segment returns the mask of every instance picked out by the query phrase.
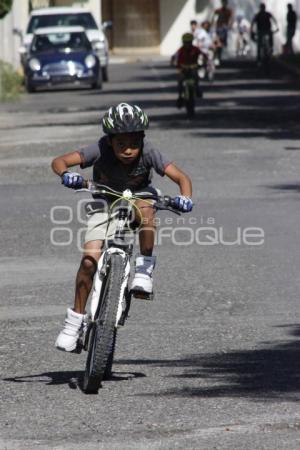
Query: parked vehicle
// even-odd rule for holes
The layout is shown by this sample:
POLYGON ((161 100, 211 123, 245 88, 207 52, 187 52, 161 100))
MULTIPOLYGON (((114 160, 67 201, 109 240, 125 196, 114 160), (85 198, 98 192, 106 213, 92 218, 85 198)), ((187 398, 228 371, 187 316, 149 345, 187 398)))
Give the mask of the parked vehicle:
POLYGON ((44 87, 56 85, 88 85, 93 88, 101 88, 102 84, 102 73, 98 57, 93 49, 84 29, 81 27, 53 27, 51 28, 41 28, 36 30, 24 64, 25 84, 28 92, 32 92, 38 87, 44 87))
POLYGON ((108 50, 108 42, 104 33, 104 29, 112 25, 107 21, 99 29, 91 12, 83 8, 65 7, 53 7, 51 8, 46 8, 33 10, 30 16, 24 37, 21 30, 17 29, 13 31, 21 37, 22 45, 19 50, 21 57, 21 62, 23 67, 27 59, 27 54, 31 44, 35 31, 40 28, 70 26, 80 26, 84 28, 88 38, 92 45, 95 52, 96 52, 100 62, 102 70, 102 77, 105 82, 108 78, 108 63, 109 59, 108 50))

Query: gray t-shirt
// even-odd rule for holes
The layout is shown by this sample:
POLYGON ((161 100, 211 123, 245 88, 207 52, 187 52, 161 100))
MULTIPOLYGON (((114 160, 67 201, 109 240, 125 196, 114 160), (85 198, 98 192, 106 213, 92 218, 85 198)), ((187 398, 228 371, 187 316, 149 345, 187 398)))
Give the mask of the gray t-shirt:
POLYGON ((81 157, 81 168, 93 166, 93 179, 94 181, 108 186, 121 192, 127 188, 136 191, 151 185, 152 173, 153 168, 159 175, 164 176, 166 168, 171 162, 162 156, 162 154, 145 138, 140 155, 134 163, 129 166, 122 164, 115 156, 112 148, 107 137, 103 136, 97 143, 84 147, 79 150, 81 157))

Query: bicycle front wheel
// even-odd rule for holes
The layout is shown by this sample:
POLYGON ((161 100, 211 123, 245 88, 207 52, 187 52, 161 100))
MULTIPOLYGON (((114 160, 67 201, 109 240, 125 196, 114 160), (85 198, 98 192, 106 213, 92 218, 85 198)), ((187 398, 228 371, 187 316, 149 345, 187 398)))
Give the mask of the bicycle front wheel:
POLYGON ((195 114, 195 90, 194 86, 189 86, 189 92, 188 96, 186 100, 186 105, 187 117, 190 118, 194 116, 195 114))
POLYGON ((116 319, 121 292, 122 281, 124 273, 124 261, 121 255, 117 254, 112 254, 108 262, 106 275, 103 281, 100 297, 98 310, 96 315, 96 319, 92 326, 89 337, 88 354, 83 384, 83 389, 85 393, 97 393, 103 379, 108 370, 110 373, 116 336, 116 319))

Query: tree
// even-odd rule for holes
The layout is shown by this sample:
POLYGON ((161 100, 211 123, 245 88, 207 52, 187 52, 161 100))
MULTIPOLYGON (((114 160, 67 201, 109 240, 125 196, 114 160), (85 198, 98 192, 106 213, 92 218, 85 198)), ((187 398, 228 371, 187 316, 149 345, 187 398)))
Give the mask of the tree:
POLYGON ((2 19, 8 14, 11 9, 13 1, 14 0, 0 0, 0 19, 2 19))

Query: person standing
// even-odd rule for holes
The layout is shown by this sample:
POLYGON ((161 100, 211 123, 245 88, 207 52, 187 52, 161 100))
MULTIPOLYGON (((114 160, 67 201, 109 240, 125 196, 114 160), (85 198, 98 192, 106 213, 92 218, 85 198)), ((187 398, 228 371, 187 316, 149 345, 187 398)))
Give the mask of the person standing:
POLYGON ((287 34, 286 51, 289 55, 294 53, 293 46, 293 39, 296 31, 297 21, 297 15, 293 8, 292 4, 288 4, 287 6, 288 10, 287 15, 287 34))
POLYGON ((228 30, 232 27, 233 23, 233 11, 228 6, 228 0, 221 0, 221 4, 222 6, 214 11, 214 18, 213 22, 215 23, 216 27, 216 33, 220 41, 221 45, 218 49, 218 58, 221 62, 222 49, 227 46, 228 34, 228 30))
POLYGON ((257 42, 257 60, 259 64, 261 63, 262 55, 261 56, 262 51, 263 41, 264 36, 267 36, 269 40, 269 44, 271 49, 271 53, 273 53, 273 40, 272 21, 278 30, 278 26, 277 21, 271 13, 266 10, 266 5, 261 2, 259 11, 254 17, 251 24, 251 38, 257 42), (254 31, 254 27, 256 27, 256 34, 254 31))

